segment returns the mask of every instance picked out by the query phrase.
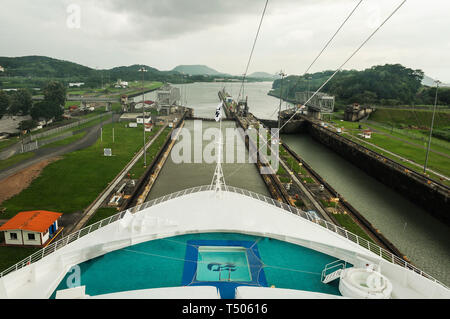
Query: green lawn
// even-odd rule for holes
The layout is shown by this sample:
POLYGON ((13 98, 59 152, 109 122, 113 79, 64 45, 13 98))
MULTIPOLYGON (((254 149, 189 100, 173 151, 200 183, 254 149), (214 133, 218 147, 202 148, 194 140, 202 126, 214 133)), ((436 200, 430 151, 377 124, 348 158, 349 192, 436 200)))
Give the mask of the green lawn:
POLYGON ((15 247, 7 246, 9 247, 2 246, 4 247, 0 247, 0 271, 6 270, 9 267, 16 264, 16 263, 21 261, 36 252, 40 248, 28 247, 15 247))
MULTIPOLYGON (((393 127, 389 127, 386 123, 371 122, 355 122, 339 121, 335 121, 335 124, 331 124, 336 127, 344 128, 348 131, 355 132, 360 132, 359 126, 361 126, 363 130, 366 129, 370 129, 380 131, 384 133, 404 140, 413 143, 426 147, 428 146, 428 141, 429 131, 427 130, 410 129, 406 128, 401 129, 393 127)), ((444 140, 436 137, 432 137, 431 142, 431 149, 441 152, 446 153, 450 156, 450 142, 444 140)))
POLYGON ((101 207, 103 208, 99 208, 83 227, 86 227, 97 222, 102 220, 106 218, 114 215, 118 213, 119 212, 116 208, 106 207, 101 207))
MULTIPOLYGON (((391 124, 391 123, 398 127, 412 125, 420 127, 430 127, 432 118, 432 109, 427 110, 419 109, 406 109, 384 108, 380 108, 370 115, 369 120, 377 122, 391 124)), ((436 112, 434 127, 435 128, 445 127, 450 126, 450 111, 446 110, 440 110, 436 112)))
POLYGON ((15 155, 5 160, 1 160, 0 163, 0 170, 1 170, 5 169, 22 161, 26 159, 28 159, 36 155, 35 154, 34 152, 26 152, 28 153, 23 153, 15 155))
POLYGON ((85 136, 87 132, 85 131, 83 131, 83 132, 76 134, 64 139, 45 145, 39 148, 41 148, 58 147, 68 145, 77 141, 81 139, 85 136))
MULTIPOLYGON (((366 143, 371 143, 386 150, 403 157, 416 163, 423 166, 425 162, 427 143, 424 142, 424 137, 423 132, 411 129, 401 129, 395 128, 390 130, 385 124, 370 122, 369 124, 357 122, 337 121, 333 126, 345 128, 347 134, 343 134, 343 136, 349 138, 355 142, 391 159, 420 173, 424 171, 419 167, 408 163, 375 147, 366 143), (381 131, 372 133, 371 139, 360 141, 355 138, 363 139, 357 134, 361 132, 359 126, 366 130, 370 128, 381 131), (394 138, 399 137, 401 140, 394 138)), ((430 151, 427 167, 446 176, 450 176, 450 158, 430 151)), ((432 150, 448 155, 450 155, 450 142, 436 138, 432 138, 431 145, 432 150)), ((431 173, 431 177, 442 182, 450 186, 450 182, 443 180, 436 175, 431 173)), ((402 112, 393 113, 407 114, 402 110, 395 110, 402 112)), ((429 111, 422 111, 423 114, 429 111)), ((449 112, 441 112, 446 114, 449 112)), ((426 142, 429 139, 425 138, 426 142)))
MULTIPOLYGON (((119 91, 114 91, 114 89, 109 90, 113 93, 116 92, 121 94, 114 95, 118 97, 119 97, 124 94, 129 95, 137 94, 142 92, 142 86, 141 82, 135 83, 130 81, 130 85, 128 89, 116 89, 119 91)), ((156 89, 162 86, 164 84, 161 82, 144 82, 144 90, 149 90, 156 89)))
MULTIPOLYGON (((146 160, 148 166, 153 160, 163 145, 168 135, 172 128, 166 127, 164 130, 146 151, 146 160)), ((139 179, 145 171, 144 164, 144 160, 142 156, 130 170, 129 172, 132 178, 139 179)), ((152 137, 157 133, 161 126, 156 126, 152 132, 152 137)))
MULTIPOLYGON (((388 128, 385 126, 383 126, 379 123, 370 122, 367 125, 363 125, 363 127, 369 127, 382 132, 390 135, 422 146, 426 148, 428 146, 429 134, 429 130, 422 130, 406 129, 388 128)), ((440 152, 450 155, 450 142, 436 137, 431 137, 431 149, 440 152)))
POLYGON ((33 181, 30 186, 19 194, 1 204, 7 209, 3 217, 10 218, 20 211, 41 209, 65 213, 71 213, 82 210, 88 206, 125 166, 142 146, 142 132, 140 128, 128 128, 115 124, 115 143, 112 142, 112 124, 104 125, 103 136, 103 143, 99 140, 91 147, 64 155, 63 159, 52 163, 43 170, 40 176, 33 181), (103 157, 103 148, 111 148, 113 156, 109 157, 103 157))
POLYGON ((0 140, 0 151, 1 151, 6 148, 14 144, 15 144, 20 141, 20 139, 16 137, 13 137, 8 139, 2 140, 0 140))
MULTIPOLYGON (((366 141, 371 143, 423 166, 425 162, 426 150, 398 140, 390 138, 381 134, 373 133, 371 138, 366 141)), ((440 155, 430 151, 428 162, 428 168, 450 177, 450 159, 441 155, 440 155)), ((381 151, 376 148, 358 140, 354 140, 358 143, 380 153, 381 151)), ((402 164, 406 162, 403 162, 394 156, 385 153, 384 155, 402 164)), ((419 172, 421 171, 419 167, 413 166, 415 170, 419 172)), ((357 133, 353 133, 354 137, 357 133)), ((347 137, 349 135, 343 135, 347 137)))
POLYGON ((373 243, 375 242, 363 231, 363 229, 357 224, 356 224, 354 220, 347 214, 335 214, 334 216, 340 225, 348 231, 365 239, 373 243))
MULTIPOLYGON (((97 88, 78 88, 68 89, 67 92, 68 95, 96 95, 113 94, 117 93, 116 96, 119 96, 123 94, 131 95, 129 94, 139 93, 142 89, 142 82, 140 81, 137 82, 131 81, 129 83, 129 87, 124 89, 120 88, 108 87, 107 89, 97 88), (107 93, 104 92, 107 90, 107 93)), ((164 84, 162 82, 152 81, 144 81, 144 89, 151 89, 158 88, 164 84)), ((74 103, 69 105, 75 105, 74 103)))
POLYGON ((109 119, 110 115, 105 115, 99 118, 95 119, 92 120, 80 125, 75 126, 47 136, 37 139, 41 141, 42 141, 54 138, 54 137, 59 136, 71 131, 77 131, 94 126, 100 123, 109 119))
MULTIPOLYGON (((399 160, 397 157, 393 156, 392 155, 380 150, 377 148, 373 146, 355 139, 351 138, 354 142, 355 142, 388 158, 403 165, 404 166, 409 168, 421 174, 423 173, 423 169, 410 163, 399 160)), ((427 172, 428 175, 435 180, 439 181, 444 184, 448 186, 450 186, 450 181, 448 181, 444 179, 442 179, 438 176, 428 171, 427 172)), ((430 153, 429 158, 429 162, 427 163, 430 163, 432 158, 434 158, 434 153, 430 153)), ((430 168, 430 164, 426 167, 430 168)), ((345 136, 349 138, 349 135, 345 136)))

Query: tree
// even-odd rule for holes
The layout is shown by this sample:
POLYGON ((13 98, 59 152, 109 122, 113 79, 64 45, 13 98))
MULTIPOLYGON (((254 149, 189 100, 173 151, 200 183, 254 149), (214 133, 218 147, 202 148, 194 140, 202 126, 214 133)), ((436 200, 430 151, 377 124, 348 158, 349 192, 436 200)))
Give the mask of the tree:
POLYGON ((32 120, 25 120, 20 122, 19 127, 21 131, 28 131, 35 127, 36 127, 36 121, 32 120))
POLYGON ((54 118, 58 121, 60 119, 64 111, 62 107, 56 102, 48 101, 44 100, 35 104, 34 105, 30 112, 31 116, 34 120, 38 120, 40 118, 44 118, 47 120, 54 118))
POLYGON ((29 114, 31 108, 33 104, 32 100, 32 96, 29 90, 25 89, 19 89, 19 90, 15 92, 15 94, 19 103, 19 109, 23 116, 29 114))
POLYGON ((59 106, 63 106, 65 105, 66 97, 66 88, 61 82, 51 81, 44 87, 43 92, 44 96, 44 100, 52 104, 58 104, 59 106))
MULTIPOLYGON (((359 100, 360 103, 381 104, 387 103, 394 104, 411 104, 424 99, 427 94, 418 94, 422 87, 421 81, 424 75, 423 71, 410 69, 398 64, 388 64, 381 66, 375 66, 362 71, 352 70, 344 70, 337 73, 335 77, 325 85, 321 91, 336 96, 336 103, 341 104, 349 104, 359 100)), ((301 91, 305 91, 310 87, 313 91, 326 82, 333 71, 325 71, 312 74, 308 74, 303 76, 289 76, 283 80, 283 91, 288 91, 288 98, 295 99, 295 93, 301 91)), ((279 95, 280 79, 274 81, 272 88, 274 93, 279 95)))
POLYGON ((8 95, 2 89, 0 92, 0 119, 5 115, 10 105, 10 99, 8 95))
POLYGON ((33 119, 37 120, 40 118, 44 118, 47 120, 54 118, 57 120, 60 120, 62 116, 64 111, 64 107, 66 99, 66 89, 64 85, 60 82, 51 81, 43 88, 44 100, 40 102, 35 104, 32 108, 30 113, 33 119))
POLYGON ((26 89, 19 89, 11 94, 10 103, 10 105, 8 111, 11 114, 16 115, 18 114, 25 115, 29 114, 31 108, 33 103, 32 102, 32 97, 30 92, 26 89))
POLYGON ((8 113, 13 115, 17 115, 20 112, 21 108, 21 102, 16 92, 12 92, 14 93, 10 95, 10 104, 8 109, 8 113))

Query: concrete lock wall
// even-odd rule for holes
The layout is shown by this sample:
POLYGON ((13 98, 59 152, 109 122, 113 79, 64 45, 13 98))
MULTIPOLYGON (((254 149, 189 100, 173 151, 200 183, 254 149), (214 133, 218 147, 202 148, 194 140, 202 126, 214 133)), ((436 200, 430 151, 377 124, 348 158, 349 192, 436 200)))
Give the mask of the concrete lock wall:
POLYGON ((325 145, 377 180, 390 187, 411 201, 422 207, 429 213, 446 224, 450 226, 449 201, 449 192, 447 187, 433 183, 429 184, 426 178, 421 178, 415 174, 409 169, 369 150, 337 134, 326 129, 322 128, 315 124, 309 123, 308 127, 308 131, 314 139, 325 145))

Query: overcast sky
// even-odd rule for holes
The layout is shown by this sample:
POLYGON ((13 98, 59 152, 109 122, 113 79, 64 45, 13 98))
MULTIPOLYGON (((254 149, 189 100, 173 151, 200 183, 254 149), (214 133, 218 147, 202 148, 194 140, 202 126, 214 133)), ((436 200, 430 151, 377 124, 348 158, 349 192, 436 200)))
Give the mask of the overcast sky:
MULTIPOLYGON (((205 64, 219 71, 236 75, 244 72, 264 6, 266 0, 35 0, 2 0, 0 14, 0 56, 42 55, 71 61, 95 68, 109 68, 122 65, 145 64, 161 70, 169 70, 180 64, 205 64)), ((360 0, 269 0, 266 13, 250 67, 249 72, 261 71, 275 73, 282 69, 288 74, 302 74, 325 44, 360 0)), ((399 63, 414 69, 421 69, 431 77, 450 84, 450 0, 408 0, 404 5, 360 52, 346 65, 345 69, 362 69, 376 65, 390 63, 399 63)), ((337 68, 394 9, 403 0, 364 0, 330 46, 312 68, 311 72, 337 68)))

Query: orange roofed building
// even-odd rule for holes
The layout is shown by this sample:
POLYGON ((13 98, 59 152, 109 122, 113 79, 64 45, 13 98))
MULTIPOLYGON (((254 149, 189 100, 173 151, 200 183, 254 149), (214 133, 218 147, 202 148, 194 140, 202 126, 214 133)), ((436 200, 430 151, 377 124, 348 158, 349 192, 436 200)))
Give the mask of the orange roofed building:
POLYGON ((26 212, 20 212, 0 227, 0 231, 3 231, 6 245, 43 246, 57 234, 59 233, 58 229, 59 229, 58 221, 62 214, 60 213, 45 211, 28 211, 26 212))

